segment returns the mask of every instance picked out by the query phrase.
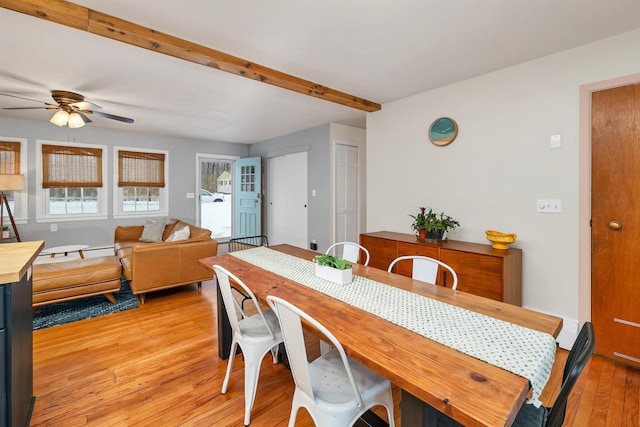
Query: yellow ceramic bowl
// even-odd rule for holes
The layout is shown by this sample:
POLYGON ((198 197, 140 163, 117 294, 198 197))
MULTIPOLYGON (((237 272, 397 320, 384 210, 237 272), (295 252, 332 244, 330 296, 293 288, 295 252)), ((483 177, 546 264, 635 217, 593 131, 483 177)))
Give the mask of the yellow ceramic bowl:
POLYGON ((508 244, 514 243, 516 241, 517 235, 513 233, 503 233, 498 231, 492 230, 486 230, 486 238, 493 243, 492 247, 496 249, 501 249, 503 250, 508 249, 508 244))

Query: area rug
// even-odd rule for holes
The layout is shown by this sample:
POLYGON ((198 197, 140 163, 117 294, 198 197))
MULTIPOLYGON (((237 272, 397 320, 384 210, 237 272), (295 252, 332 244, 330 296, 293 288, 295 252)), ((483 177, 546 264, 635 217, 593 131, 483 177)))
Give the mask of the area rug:
POLYGON ((138 306, 137 300, 131 291, 127 280, 123 278, 121 281, 121 287, 120 291, 113 294, 116 300, 116 304, 110 303, 105 297, 101 295, 84 298, 76 300, 43 306, 38 308, 33 314, 33 330, 37 330, 90 318, 111 314, 139 307, 138 306))

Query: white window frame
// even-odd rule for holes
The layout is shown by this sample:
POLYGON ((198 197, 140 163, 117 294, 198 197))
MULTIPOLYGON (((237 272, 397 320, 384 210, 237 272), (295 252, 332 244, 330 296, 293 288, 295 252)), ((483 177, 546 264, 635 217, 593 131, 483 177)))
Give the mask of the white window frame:
POLYGON ((84 143, 69 143, 60 141, 46 140, 36 140, 36 178, 37 182, 36 209, 36 222, 40 223, 64 221, 91 220, 103 220, 108 218, 108 180, 104 179, 107 169, 108 147, 103 145, 84 143), (42 145, 52 145, 76 147, 98 148, 102 149, 102 178, 103 186, 97 189, 98 209, 98 213, 65 214, 63 215, 53 215, 48 213, 49 194, 49 190, 42 187, 43 176, 42 171, 42 145))
POLYGON ((12 213, 14 220, 17 224, 26 224, 28 220, 28 160, 27 153, 28 149, 27 144, 28 140, 25 138, 21 138, 0 136, 0 141, 16 142, 20 142, 20 174, 24 176, 24 189, 21 191, 14 191, 14 206, 12 213))
POLYGON ((113 218, 116 219, 138 217, 165 217, 169 215, 169 182, 168 178, 169 164, 169 151, 165 150, 149 149, 145 149, 134 147, 114 146, 113 149, 113 202, 113 218), (160 202, 158 211, 136 211, 132 212, 123 210, 123 188, 118 187, 118 151, 128 151, 152 153, 161 154, 165 154, 164 171, 165 187, 159 187, 159 194, 160 202))

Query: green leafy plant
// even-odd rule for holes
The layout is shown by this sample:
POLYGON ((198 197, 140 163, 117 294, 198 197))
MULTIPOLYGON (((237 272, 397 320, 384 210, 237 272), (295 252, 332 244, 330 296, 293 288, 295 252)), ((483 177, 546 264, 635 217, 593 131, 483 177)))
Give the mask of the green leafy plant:
POLYGON ((448 215, 446 215, 442 212, 439 214, 435 213, 430 207, 428 211, 425 207, 420 207, 418 215, 410 215, 414 220, 412 224, 412 230, 417 231, 424 230, 428 233, 442 233, 454 229, 460 225, 458 221, 448 215))
POLYGON ((324 254, 326 255, 317 255, 314 260, 318 265, 324 266, 328 266, 339 270, 343 270, 352 268, 352 265, 345 260, 334 256, 324 254))
POLYGON ((9 231, 9 227, 7 226, 3 226, 2 229, 2 231, 9 231))

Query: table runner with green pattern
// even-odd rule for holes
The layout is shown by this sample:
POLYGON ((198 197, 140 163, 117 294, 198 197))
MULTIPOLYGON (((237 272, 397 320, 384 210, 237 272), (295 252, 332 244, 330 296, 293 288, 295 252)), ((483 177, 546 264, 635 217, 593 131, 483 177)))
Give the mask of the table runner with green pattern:
POLYGON ((354 275, 352 284, 340 285, 315 277, 315 264, 311 261, 263 247, 230 253, 233 256, 375 315, 456 350, 526 378, 531 382, 532 396, 529 402, 540 406, 538 398, 549 378, 556 351, 556 343, 553 336, 439 301, 362 277, 354 275))

